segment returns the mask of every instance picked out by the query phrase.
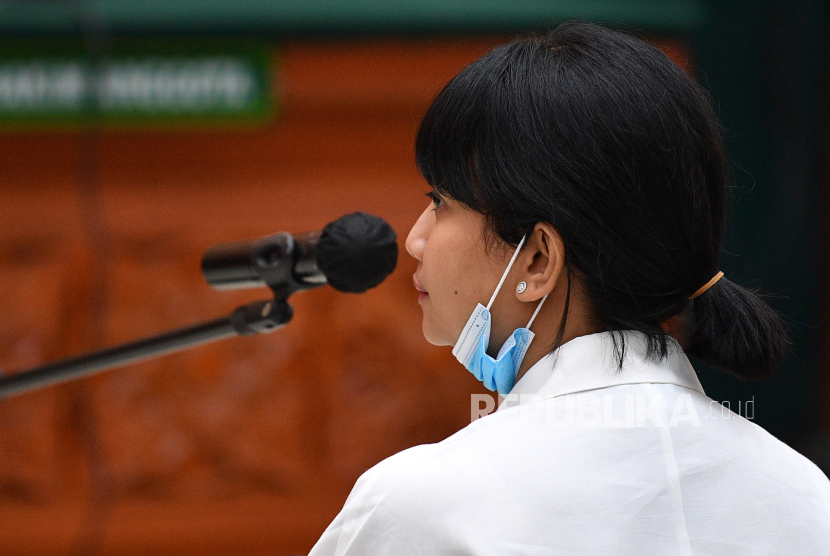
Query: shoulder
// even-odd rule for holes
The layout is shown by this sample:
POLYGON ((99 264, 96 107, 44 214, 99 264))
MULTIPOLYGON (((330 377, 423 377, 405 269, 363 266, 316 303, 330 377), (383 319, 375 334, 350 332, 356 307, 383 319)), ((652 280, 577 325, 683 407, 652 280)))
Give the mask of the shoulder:
POLYGON ((384 492, 387 496, 400 494, 402 498, 411 499, 412 491, 422 491, 426 489, 440 489, 449 483, 457 486, 455 473, 464 473, 464 467, 470 459, 477 459, 485 452, 492 448, 491 444, 497 432, 495 414, 474 422, 441 442, 416 446, 405 450, 387 458, 365 472, 355 485, 355 490, 384 492))
POLYGON ((471 543, 480 542, 465 533, 471 514, 487 505, 487 483, 493 479, 491 462, 487 460, 488 444, 493 443, 495 416, 489 416, 473 423, 440 443, 415 446, 387 458, 365 472, 357 481, 332 529, 330 545, 338 547, 330 553, 341 555, 406 553, 416 546, 423 552, 471 549, 471 543))
POLYGON ((760 426, 740 416, 733 418, 735 436, 740 435, 743 445, 747 451, 746 464, 747 472, 763 478, 781 489, 787 489, 793 494, 801 494, 810 499, 822 499, 826 510, 830 510, 830 479, 811 461, 760 426))
POLYGON ((460 520, 473 504, 488 505, 494 496, 493 485, 520 487, 544 476, 544 489, 555 491, 559 482, 557 474, 547 475, 552 470, 565 471, 566 467, 589 452, 581 449, 583 445, 592 443, 590 431, 582 431, 581 436, 566 428, 548 427, 537 415, 521 413, 518 408, 511 408, 482 417, 441 442, 413 447, 383 460, 360 477, 347 504, 360 502, 364 510, 371 507, 382 516, 386 510, 396 514, 403 512, 410 516, 423 516, 426 524, 436 516, 447 518, 457 514, 460 520), (570 457, 560 458, 562 450, 572 453, 570 457), (488 499, 482 498, 486 491, 488 499))

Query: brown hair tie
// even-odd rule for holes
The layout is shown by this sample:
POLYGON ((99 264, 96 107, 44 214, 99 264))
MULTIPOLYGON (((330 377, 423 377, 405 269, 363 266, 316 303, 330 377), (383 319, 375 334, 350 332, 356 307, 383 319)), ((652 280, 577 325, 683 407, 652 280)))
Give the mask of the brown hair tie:
POLYGON ((688 299, 693 300, 703 294, 722 278, 724 274, 721 270, 707 283, 700 288, 693 294, 688 299))

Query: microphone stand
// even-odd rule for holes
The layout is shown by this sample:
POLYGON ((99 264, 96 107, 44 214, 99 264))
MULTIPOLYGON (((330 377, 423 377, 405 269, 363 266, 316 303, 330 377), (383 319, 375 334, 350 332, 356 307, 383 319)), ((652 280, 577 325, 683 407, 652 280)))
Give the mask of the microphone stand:
POLYGON ((0 378, 0 399, 132 363, 149 359, 237 335, 244 336, 274 331, 288 323, 293 315, 293 310, 284 299, 276 298, 272 300, 254 302, 238 308, 226 317, 206 322, 76 357, 33 368, 0 378))
POLYGON ((275 298, 242 306, 226 317, 34 368, 0 378, 0 399, 112 368, 183 350, 187 348, 237 335, 246 336, 274 331, 288 323, 294 314, 286 300, 291 294, 330 283, 336 290, 358 293, 375 286, 394 270, 397 257, 396 234, 383 219, 362 213, 353 213, 328 224, 322 232, 308 232, 300 243, 287 233, 280 233, 251 240, 214 246, 202 258, 202 271, 209 284, 218 289, 233 289, 243 287, 268 286, 275 298), (318 255, 331 263, 336 262, 339 269, 327 277, 318 264, 318 255))

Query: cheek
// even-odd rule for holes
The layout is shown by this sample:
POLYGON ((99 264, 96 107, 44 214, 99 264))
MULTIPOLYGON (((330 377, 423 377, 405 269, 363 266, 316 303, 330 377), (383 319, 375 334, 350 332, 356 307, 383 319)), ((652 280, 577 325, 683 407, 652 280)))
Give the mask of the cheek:
POLYGON ((499 277, 492 279, 492 263, 482 244, 483 216, 457 205, 439 215, 424 245, 421 270, 430 298, 423 300, 424 318, 423 324, 425 336, 431 341, 445 345, 454 344, 477 303, 486 304, 499 277))
POLYGON ((431 250, 428 245, 424 252, 423 265, 428 281, 429 296, 423 306, 424 310, 424 333, 428 340, 439 345, 451 345, 454 341, 454 323, 457 319, 454 315, 460 310, 456 307, 457 299, 457 289, 458 276, 450 259, 443 256, 446 252, 438 249, 431 250))
POLYGON ((429 275, 432 281, 430 287, 429 304, 425 308, 424 331, 427 335, 427 326, 435 339, 439 336, 444 345, 453 345, 477 303, 481 301, 477 296, 470 280, 470 262, 456 254, 466 252, 462 249, 448 250, 450 249, 435 250, 434 258, 428 247, 424 254, 424 267, 430 267, 432 271, 429 275))

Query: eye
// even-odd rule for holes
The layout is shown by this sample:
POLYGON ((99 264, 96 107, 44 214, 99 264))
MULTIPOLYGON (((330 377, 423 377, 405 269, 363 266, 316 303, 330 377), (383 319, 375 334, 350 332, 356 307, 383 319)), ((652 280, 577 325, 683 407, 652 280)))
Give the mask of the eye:
POLYGON ((438 209, 443 203, 443 201, 441 197, 438 193, 433 190, 425 194, 433 201, 434 209, 438 209))

